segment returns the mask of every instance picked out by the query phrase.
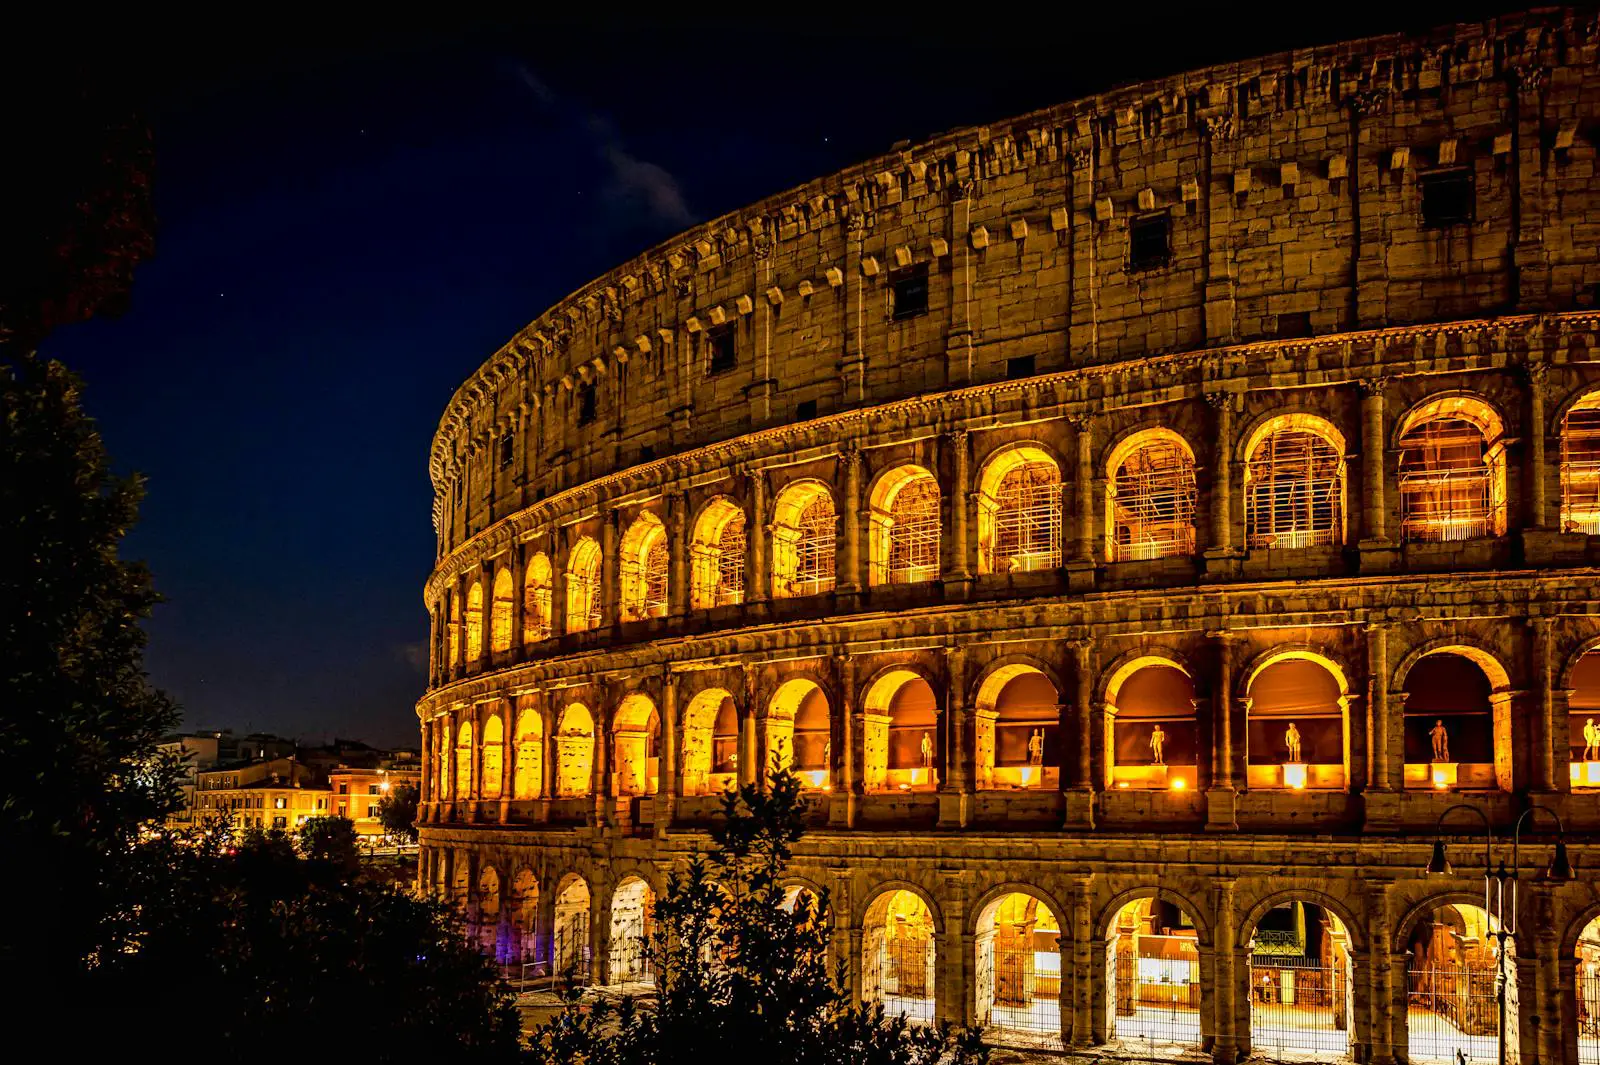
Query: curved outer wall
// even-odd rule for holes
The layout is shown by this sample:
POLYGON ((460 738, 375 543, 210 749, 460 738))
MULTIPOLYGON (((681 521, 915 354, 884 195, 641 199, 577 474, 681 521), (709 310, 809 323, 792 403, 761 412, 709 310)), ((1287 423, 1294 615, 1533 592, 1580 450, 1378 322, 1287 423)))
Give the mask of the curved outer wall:
MULTIPOLYGON (((1532 799, 1561 813, 1583 870, 1599 860, 1600 792, 1572 784, 1567 722, 1576 663, 1599 639, 1600 542, 1569 519, 1561 461, 1567 412, 1597 386, 1600 196, 1594 179, 1597 30, 1591 15, 1559 11, 1260 58, 1119 90, 896 152, 718 219, 624 264, 549 310, 492 357, 449 403, 430 455, 440 552, 424 598, 433 621, 430 690, 418 705, 429 768, 423 804, 423 881, 476 907, 486 868, 506 887, 527 870, 539 884, 528 930, 549 929, 558 885, 575 872, 588 882, 597 977, 604 980, 612 888, 634 874, 652 883, 704 842, 716 797, 686 792, 683 715, 699 693, 720 688, 735 704, 744 766, 765 764, 784 682, 811 679, 829 702, 828 755, 796 873, 832 890, 841 952, 861 986, 861 921, 884 884, 914 885, 935 910, 939 1016, 974 1020, 973 923, 996 887, 1018 883, 1049 898, 1062 923, 1062 1036, 1083 1045, 1107 1035, 1104 948, 1111 901, 1160 887, 1201 925, 1204 1044, 1222 1061, 1251 1047, 1244 949, 1259 913, 1294 890, 1348 916, 1355 953, 1352 1052, 1377 1062, 1405 1057, 1404 925, 1426 899, 1482 889, 1469 870, 1445 885, 1421 878, 1437 815, 1464 795, 1506 826, 1532 799), (1408 670, 1440 651, 1482 662, 1497 707, 1487 774, 1443 791, 1409 779, 1402 722, 1408 670), (1249 752, 1252 684, 1263 667, 1298 655, 1327 664, 1340 692, 1343 767, 1305 791, 1268 782, 1249 752), (1460 540, 1416 537, 1400 470, 1421 413, 1469 408, 1491 422, 1491 526, 1460 540), (1311 546, 1263 542, 1250 507, 1254 447, 1282 415, 1320 419, 1339 454, 1337 529, 1311 546), (1194 681, 1194 781, 1187 790, 1115 787, 1115 688, 1126 665, 1151 655, 1179 665, 1194 681), (1118 446, 1155 427, 1175 432, 1193 459, 1192 544, 1157 559, 1117 557, 1113 510, 1118 446), (1042 672, 1060 694, 1048 789, 998 790, 978 763, 988 678, 1015 664, 1042 672), (1059 468, 1060 565, 992 573, 983 475, 992 460, 1025 445, 1059 468), (916 672, 934 692, 937 789, 883 789, 867 778, 878 678, 916 672), (937 572, 917 583, 881 583, 875 559, 885 475, 910 463, 938 484, 937 572), (786 597, 771 572, 787 527, 776 501, 806 480, 824 485, 837 506, 834 589, 786 597), (746 516, 744 602, 701 607, 692 596, 701 515, 720 497, 746 516), (658 794, 622 782, 618 708, 641 693, 660 720, 658 794), (659 609, 630 612, 629 533, 646 513, 662 525, 667 593, 659 609), (599 545, 599 626, 569 632, 567 569, 580 541, 599 545), (596 722, 586 787, 560 795, 563 709, 579 702, 596 722), (525 711, 537 716, 542 780, 519 797, 511 743, 525 711), (528 621, 528 561, 550 560, 550 637, 528 621), (498 790, 485 793, 482 737, 494 718, 503 735, 498 790), (499 571, 511 574, 509 639, 489 638, 499 571), (472 584, 484 595, 478 654, 465 634, 472 584)), ((1587 878, 1521 894, 1531 934, 1518 938, 1522 1061, 1576 1060, 1571 944, 1600 897, 1587 878)), ((1549 836, 1535 835, 1525 862, 1547 861, 1549 836)))

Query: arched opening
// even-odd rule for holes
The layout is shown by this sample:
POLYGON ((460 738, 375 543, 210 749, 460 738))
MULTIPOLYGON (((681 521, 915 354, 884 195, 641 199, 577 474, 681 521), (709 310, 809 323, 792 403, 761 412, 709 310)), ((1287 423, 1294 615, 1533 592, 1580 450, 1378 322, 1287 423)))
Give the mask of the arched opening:
POLYGON ((1051 569, 1061 566, 1062 488, 1059 468, 1049 453, 1038 447, 1024 446, 1001 452, 986 464, 979 480, 978 513, 979 572, 1005 574, 1051 569))
POLYGON ((505 566, 499 566, 494 575, 490 626, 491 652, 500 653, 509 651, 511 645, 513 609, 513 579, 510 569, 505 566))
MULTIPOLYGON (((716 745, 716 728, 719 717, 725 705, 730 719, 729 726, 733 731, 728 738, 736 746, 737 718, 730 695, 724 689, 706 689, 693 697, 685 710, 681 753, 682 793, 686 796, 711 795, 726 790, 735 779, 735 769, 715 773, 714 749, 716 745)), ((728 754, 734 753, 731 745, 728 754)))
POLYGON ((591 901, 587 883, 578 874, 570 874, 562 880, 555 902, 552 936, 552 962, 555 975, 573 979, 585 979, 589 972, 590 948, 589 928, 591 901))
POLYGON ((1111 781, 1114 787, 1193 791, 1197 786, 1197 733, 1194 684, 1190 675, 1170 661, 1152 657, 1129 662, 1113 679, 1107 691, 1108 750, 1112 752, 1110 769, 1111 781))
POLYGON ((525 867, 517 872, 511 884, 511 895, 508 901, 510 915, 512 959, 525 965, 535 962, 537 958, 537 918, 539 903, 539 889, 537 879, 531 870, 525 867))
POLYGON ((1560 448, 1561 526, 1564 532, 1600 535, 1600 390, 1594 390, 1579 398, 1567 411, 1562 420, 1560 448))
POLYGON ((740 721, 737 707, 729 695, 718 706, 714 720, 712 739, 712 788, 719 792, 736 787, 738 783, 740 736, 740 721))
POLYGON ((766 717, 768 764, 763 771, 769 771, 775 766, 792 771, 805 787, 825 790, 831 786, 830 769, 831 748, 829 703, 825 694, 817 684, 805 678, 794 678, 782 684, 774 694, 766 717))
POLYGON ((1107 1038, 1128 1041, 1153 1054, 1158 1047, 1181 1052, 1199 1048, 1202 1036, 1200 1023, 1202 988, 1199 971, 1198 934, 1190 916, 1177 905, 1157 896, 1128 902, 1113 915, 1108 931, 1107 1038))
POLYGON ((450 902, 453 909, 462 919, 470 939, 476 937, 476 914, 472 911, 470 894, 471 888, 470 872, 465 854, 457 852, 454 857, 450 888, 450 902))
POLYGON ((1061 929, 1056 916, 1044 903, 1029 894, 1014 892, 995 898, 980 912, 976 926, 975 949, 976 1022, 992 1037, 1048 1047, 1061 1046, 1061 929))
POLYGON ((448 661, 445 665, 446 672, 454 668, 460 660, 462 630, 461 607, 459 596, 447 593, 448 607, 448 661))
POLYGON ((1261 426, 1248 442, 1245 475, 1246 537, 1249 548, 1286 549, 1341 545, 1344 541, 1345 451, 1343 437, 1326 420, 1308 415, 1283 415, 1261 426))
POLYGON ((503 780, 503 755, 504 729, 500 713, 490 713, 484 723, 480 773, 480 797, 486 800, 500 799, 503 780))
POLYGON ((1511 722, 1509 685, 1499 664, 1476 650, 1470 659, 1464 649, 1446 649, 1423 656, 1407 671, 1404 684, 1404 778, 1406 787, 1424 789, 1512 789, 1510 731, 1511 722))
POLYGON ((697 523, 690 550, 692 605, 696 610, 743 603, 745 591, 744 569, 746 542, 744 510, 725 497, 719 497, 706 506, 697 523))
POLYGON ((665 528, 659 517, 650 511, 643 511, 624 534, 620 548, 622 620, 627 621, 664 617, 668 608, 668 574, 669 562, 665 528))
POLYGON ((1119 444, 1109 458, 1107 470, 1107 558, 1111 563, 1192 555, 1195 550, 1195 512, 1197 493, 1194 456, 1186 440, 1171 430, 1156 428, 1140 431, 1119 444))
POLYGON ((940 494, 938 482, 931 472, 919 466, 907 464, 888 471, 876 482, 870 499, 869 576, 871 585, 916 583, 933 580, 939 576, 940 548, 940 494))
POLYGON ((601 553, 598 543, 590 537, 583 537, 571 550, 566 577, 566 627, 568 632, 581 632, 598 628, 601 622, 601 605, 600 585, 601 553))
POLYGON ((904 1014, 911 1021, 931 1024, 934 1018, 936 983, 936 934, 931 910, 919 895, 902 888, 881 893, 868 908, 863 925, 862 967, 862 1001, 866 1004, 881 1004, 888 1015, 904 1014))
POLYGON ((530 645, 552 636, 552 593, 553 571, 548 557, 543 552, 533 553, 527 564, 524 587, 524 645, 530 645))
POLYGON ((974 710, 976 786, 981 789, 1033 789, 1054 790, 1059 786, 1060 746, 1060 697, 1053 683, 1040 669, 1024 664, 1010 664, 991 672, 979 689, 974 710))
POLYGON ((1583 655, 1572 669, 1568 701, 1568 725, 1571 786, 1581 789, 1600 788, 1600 651, 1592 651, 1583 655))
POLYGON ((1505 532, 1506 508, 1505 446, 1501 418, 1487 403, 1471 397, 1451 396, 1437 398, 1412 411, 1401 424, 1398 475, 1401 503, 1402 536, 1406 542, 1445 542, 1500 535, 1505 532))
POLYGON ((572 703, 563 712, 557 725, 555 780, 557 797, 577 797, 590 794, 593 782, 594 726, 592 715, 582 703, 572 703))
POLYGON ((539 712, 531 706, 525 704, 518 714, 516 727, 513 796, 515 800, 530 800, 539 798, 543 783, 542 718, 539 712))
POLYGON ((832 591, 835 579, 836 518, 833 499, 827 487, 819 482, 807 481, 787 486, 776 499, 771 543, 774 598, 798 597, 832 591))
POLYGON ((1314 903, 1295 900, 1279 904, 1261 917, 1249 943, 1249 974, 1252 1053, 1281 1060, 1286 1054, 1313 1060, 1335 1061, 1347 1056, 1353 1017, 1353 965, 1349 933, 1337 915, 1314 903))
MULTIPOLYGON (((1498 923, 1479 905, 1442 904, 1419 918, 1409 934, 1406 949, 1408 957, 1407 1043, 1411 1062, 1456 1065, 1460 1061, 1488 1061, 1497 1059, 1500 1042, 1498 923)), ((1508 1046, 1515 1047, 1514 1023, 1517 1003, 1514 940, 1505 940, 1512 960, 1505 966, 1508 1046)))
POLYGON ((1246 710, 1247 785, 1252 788, 1339 789, 1346 787, 1348 739, 1345 692, 1342 679, 1325 659, 1310 654, 1279 657, 1260 669, 1249 682, 1246 710))
POLYGON ((480 873, 478 885, 477 912, 477 936, 482 952, 500 962, 508 960, 509 943, 500 942, 500 918, 501 906, 499 874, 493 866, 485 866, 480 873))
POLYGON ((481 581, 475 581, 471 585, 468 592, 465 623, 466 627, 466 653, 468 663, 474 663, 480 658, 483 647, 483 587, 481 581))
POLYGON ((659 791, 659 754, 660 718, 650 697, 635 692, 624 699, 613 716, 613 751, 612 770, 615 775, 616 793, 621 796, 653 795, 659 791))
POLYGON ((609 947, 610 970, 609 977, 611 985, 650 984, 654 981, 650 945, 653 928, 654 894, 648 884, 640 877, 628 877, 620 883, 613 894, 611 912, 609 947))
POLYGON ((808 912, 815 914, 819 919, 822 915, 821 901, 815 892, 802 885, 791 885, 784 889, 783 908, 790 913, 801 914, 808 912))
POLYGON ((471 799, 473 747, 473 727, 471 721, 463 721, 458 730, 456 740, 455 762, 452 786, 452 797, 458 800, 471 799))
POLYGON ((1575 945, 1575 1010, 1574 1021, 1577 1029, 1578 1065, 1600 1065, 1600 916, 1585 925, 1575 945))
POLYGON ((920 675, 910 670, 898 669, 886 673, 873 684, 865 697, 863 785, 867 791, 932 791, 937 789, 940 771, 937 702, 933 689, 920 675))

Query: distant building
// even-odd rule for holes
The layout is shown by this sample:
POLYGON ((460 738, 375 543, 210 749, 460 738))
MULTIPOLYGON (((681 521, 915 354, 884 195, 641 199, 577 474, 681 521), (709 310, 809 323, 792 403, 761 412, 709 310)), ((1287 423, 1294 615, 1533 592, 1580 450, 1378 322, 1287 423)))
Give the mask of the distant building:
POLYGON ((291 756, 255 762, 229 763, 198 771, 192 815, 193 824, 219 817, 230 819, 235 828, 296 829, 309 817, 330 815, 330 789, 319 780, 315 772, 291 756))
POLYGON ((346 817, 353 821, 358 835, 364 837, 382 836, 383 830, 379 817, 379 806, 382 800, 395 787, 405 783, 420 788, 421 774, 420 760, 414 752, 398 752, 411 755, 409 759, 391 758, 384 760, 386 764, 377 768, 341 765, 328 774, 332 802, 330 810, 331 815, 346 817))
POLYGON ((219 761, 219 734, 211 732, 177 734, 167 737, 160 745, 161 752, 175 755, 183 760, 183 774, 180 780, 181 806, 168 817, 168 827, 182 827, 192 823, 199 770, 215 767, 219 761))

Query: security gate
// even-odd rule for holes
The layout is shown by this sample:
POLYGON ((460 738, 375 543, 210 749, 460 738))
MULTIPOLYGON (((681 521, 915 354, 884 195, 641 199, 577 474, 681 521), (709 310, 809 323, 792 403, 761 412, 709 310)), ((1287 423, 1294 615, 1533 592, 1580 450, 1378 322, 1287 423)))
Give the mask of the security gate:
POLYGON ((985 1023, 993 1042, 1062 1050, 1060 998, 1060 949, 1036 950, 1031 933, 1026 937, 1009 937, 1003 942, 991 934, 992 963, 991 984, 992 1005, 985 1023))
POLYGON ((1453 1065, 1490 1062, 1498 1059, 1500 1005, 1497 992, 1497 974, 1492 968, 1449 966, 1408 970, 1408 1048, 1411 1061, 1453 1065))
POLYGON ((1271 1059, 1297 1059, 1335 1060, 1348 1055, 1350 1015, 1349 974, 1343 966, 1323 966, 1318 959, 1305 956, 1251 953, 1250 966, 1252 1052, 1271 1059))
POLYGON ((1109 1027, 1112 1038, 1152 1050, 1157 1047, 1199 1047, 1201 1040, 1199 1013, 1201 988, 1198 971, 1198 956, 1191 940, 1175 937, 1144 935, 1139 940, 1143 951, 1137 955, 1130 950, 1117 951, 1112 960, 1112 1008, 1109 1027))
POLYGON ((1590 966, 1580 963, 1577 981, 1577 1003, 1578 1053, 1579 1065, 1600 1065, 1600 970, 1589 972, 1590 966))

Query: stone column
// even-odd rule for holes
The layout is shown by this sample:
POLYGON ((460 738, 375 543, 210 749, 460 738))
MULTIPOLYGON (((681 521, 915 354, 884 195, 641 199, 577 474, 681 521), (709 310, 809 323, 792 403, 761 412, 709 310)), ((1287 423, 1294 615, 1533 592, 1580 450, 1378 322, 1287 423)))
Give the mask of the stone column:
POLYGON ((1367 755, 1366 794, 1363 799, 1365 824, 1369 831, 1386 831, 1394 829, 1400 814, 1398 788, 1403 780, 1404 749, 1401 720, 1389 691, 1390 668, 1387 643, 1388 625, 1381 621, 1366 625, 1367 715, 1367 755))
POLYGON ((1228 631, 1214 631, 1209 634, 1216 658, 1214 673, 1215 680, 1211 696, 1213 730, 1212 743, 1213 760, 1210 787, 1207 792, 1207 830, 1236 830, 1238 826, 1236 813, 1237 793, 1235 746, 1233 645, 1236 637, 1228 631))
POLYGON ((764 470, 747 470, 748 494, 746 517, 746 565, 745 569, 746 599, 750 604, 765 602, 771 595, 771 575, 767 550, 770 521, 766 475, 764 470))
POLYGON ((967 430, 956 430, 944 434, 941 438, 949 455, 950 481, 943 487, 942 498, 948 503, 948 547, 941 560, 947 600, 965 598, 970 588, 973 571, 970 564, 969 529, 971 487, 970 480, 970 439, 967 430))
MULTIPOLYGON (((1092 670, 1093 643, 1086 638, 1070 641, 1072 656, 1074 690, 1071 739, 1075 749, 1070 760, 1071 772, 1067 772, 1069 759, 1063 757, 1062 780, 1071 780, 1064 797, 1065 815, 1064 828, 1093 829, 1095 794, 1092 773, 1091 728, 1093 679, 1092 670)), ((1067 736, 1063 735, 1063 745, 1065 751, 1067 736)))
POLYGON ((1070 876, 1072 913, 1071 924, 1074 947, 1071 968, 1062 970, 1061 979, 1064 983, 1070 980, 1073 988, 1070 1047, 1087 1047, 1093 1044, 1093 1006, 1091 990, 1090 971, 1093 964, 1092 943, 1099 938, 1091 927, 1091 910, 1092 876, 1084 874, 1070 876))
POLYGON ((954 183, 950 186, 951 206, 947 216, 950 222, 949 241, 951 252, 950 324, 946 339, 946 386, 952 388, 964 386, 970 382, 972 373, 973 332, 969 311, 975 270, 971 242, 971 215, 972 201, 977 192, 969 163, 964 173, 959 166, 954 183))
POLYGON ((683 491, 672 491, 665 495, 666 510, 665 521, 669 555, 669 612, 674 616, 682 616, 688 612, 690 603, 689 554, 689 535, 687 527, 686 501, 683 491))
POLYGON ((971 725, 969 710, 966 704, 966 684, 965 651, 960 645, 945 649, 946 681, 945 711, 947 719, 945 731, 946 749, 944 772, 940 782, 940 803, 939 826, 945 828, 964 827, 970 821, 973 796, 972 744, 970 739, 971 725))
POLYGON ((526 568, 529 546, 526 541, 514 541, 509 549, 507 564, 512 567, 512 595, 510 649, 512 661, 521 661, 524 656, 524 633, 527 623, 525 606, 526 598, 526 568))
POLYGON ((852 917, 851 872, 843 868, 830 869, 829 905, 833 936, 832 945, 835 957, 828 968, 830 973, 835 972, 841 962, 844 969, 846 986, 842 989, 852 1005, 860 1006, 860 958, 861 934, 852 917))
POLYGON ((426 810, 433 800, 433 760, 432 721, 424 721, 421 726, 421 749, 420 756, 423 769, 418 796, 421 821, 428 820, 426 810))
POLYGON ((1073 486, 1074 510, 1072 522, 1071 556, 1066 565, 1069 589, 1079 591, 1092 589, 1095 581, 1094 519, 1095 488, 1092 461, 1092 418, 1086 414, 1069 417, 1075 429, 1075 469, 1073 486))
POLYGON ((840 716, 842 749, 841 779, 837 784, 830 814, 830 824, 835 827, 851 828, 855 826, 864 789, 864 748, 865 726, 864 718, 858 708, 855 687, 855 661, 849 654, 838 654, 834 659, 840 705, 834 710, 840 716))
POLYGON ((487 672, 492 666, 492 633, 494 570, 494 561, 486 559, 479 564, 479 578, 483 591, 482 603, 479 622, 480 635, 479 656, 475 666, 477 672, 487 672))
POLYGON ((840 530, 837 548, 836 587, 839 592, 846 595, 858 593, 863 586, 861 562, 861 453, 853 446, 846 446, 839 455, 840 478, 840 530))
POLYGON ((1545 100, 1549 79, 1549 68, 1534 64, 1515 66, 1509 73, 1512 149, 1506 176, 1510 179, 1511 231, 1512 298, 1519 313, 1551 310, 1551 264, 1543 242, 1546 206, 1543 185, 1546 163, 1545 100))
POLYGON ((455 652, 452 663, 452 675, 456 677, 464 676, 467 668, 467 591, 468 585, 467 572, 464 570, 455 576, 452 582, 454 588, 453 593, 457 617, 456 625, 457 633, 455 652))
POLYGON ((1546 395, 1548 388, 1549 366, 1542 362, 1530 362, 1524 367, 1526 378, 1526 409, 1524 433, 1527 441, 1525 472, 1527 513, 1525 519, 1527 530, 1548 530, 1556 527, 1549 512, 1549 472, 1546 455, 1547 432, 1546 395))
POLYGON ((971 1014, 972 990, 968 985, 969 954, 964 948, 967 898, 973 873, 966 869, 947 871, 943 877, 945 891, 941 904, 943 924, 938 941, 938 956, 936 966, 935 1019, 961 1025, 968 1023, 971 1014))
POLYGON ((1248 1050, 1248 1022, 1244 1031, 1245 1037, 1241 1048, 1238 1027, 1238 990, 1240 954, 1237 944, 1237 918, 1235 903, 1235 880, 1230 877, 1216 877, 1214 881, 1214 981, 1212 985, 1212 1009, 1214 1017, 1214 1034, 1212 1046, 1212 1058, 1216 1065, 1234 1065, 1248 1050))
MULTIPOLYGON (((570 561, 571 543, 565 549, 552 552, 551 597, 550 623, 552 636, 559 636, 568 632, 567 613, 567 567, 570 561)), ((559 542, 557 538, 552 537, 551 546, 556 547, 559 542)), ((575 534, 569 534, 568 540, 576 539, 575 534)))
POLYGON ((667 666, 663 673, 661 693, 661 732, 659 780, 655 802, 655 815, 654 832, 657 838, 663 838, 671 824, 678 798, 683 792, 678 766, 681 737, 678 708, 678 677, 667 666))
POLYGON ((607 815, 612 793, 609 759, 611 744, 611 727, 613 708, 613 694, 607 685, 600 696, 602 704, 593 708, 595 727, 591 773, 591 785, 589 809, 592 824, 597 827, 606 825, 610 819, 607 815))
POLYGON ((1393 1006, 1395 1002, 1392 959, 1393 917, 1390 893, 1392 882, 1382 878, 1366 877, 1366 885, 1369 922, 1367 933, 1369 941, 1361 978, 1355 981, 1366 995, 1366 1009, 1355 1009, 1357 1025, 1369 1048, 1371 1065, 1388 1065, 1395 1061, 1396 1035, 1393 1006))
POLYGON ((535 819, 547 821, 549 817, 549 804, 555 794, 556 764, 559 747, 554 735, 558 720, 549 692, 538 693, 537 711, 541 716, 542 729, 541 744, 541 763, 542 767, 539 798, 542 800, 535 819))
POLYGON ((621 563, 619 545, 620 538, 619 529, 620 514, 614 509, 605 512, 602 518, 600 544, 602 554, 600 570, 601 576, 601 617, 599 627, 603 629, 618 624, 620 620, 621 563))
MULTIPOLYGON (((1529 685, 1534 711, 1530 722, 1532 763, 1528 768, 1528 778, 1531 789, 1539 793, 1570 789, 1570 749, 1567 741, 1568 729, 1558 727, 1554 708, 1552 673, 1554 664, 1551 635, 1553 619, 1546 617, 1532 617, 1527 622, 1531 646, 1529 660, 1529 685), (1556 749, 1559 744, 1562 753, 1559 758, 1556 749), (1558 777, 1558 762, 1563 773, 1558 777), (1559 787, 1562 781, 1566 782, 1567 788, 1559 787)), ((1518 745, 1513 729, 1512 745, 1514 751, 1518 745)))
POLYGON ((1387 572, 1399 559, 1387 530, 1387 456, 1385 426, 1385 392, 1387 380, 1381 377, 1358 382, 1361 400, 1362 537, 1358 544, 1362 572, 1387 572))
POLYGON ((1236 402, 1233 393, 1222 391, 1205 392, 1205 399, 1214 411, 1209 518, 1210 545, 1203 552, 1206 576, 1211 579, 1222 579, 1233 573, 1236 554, 1233 542, 1232 509, 1232 492, 1233 414, 1236 402))

